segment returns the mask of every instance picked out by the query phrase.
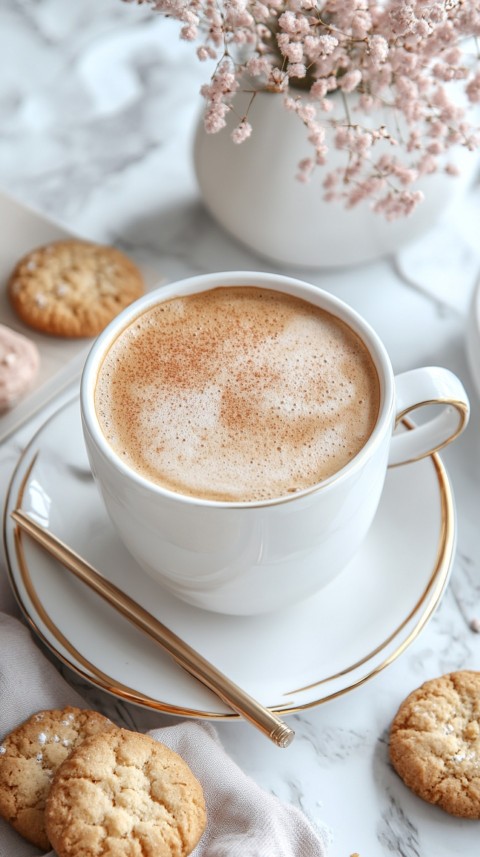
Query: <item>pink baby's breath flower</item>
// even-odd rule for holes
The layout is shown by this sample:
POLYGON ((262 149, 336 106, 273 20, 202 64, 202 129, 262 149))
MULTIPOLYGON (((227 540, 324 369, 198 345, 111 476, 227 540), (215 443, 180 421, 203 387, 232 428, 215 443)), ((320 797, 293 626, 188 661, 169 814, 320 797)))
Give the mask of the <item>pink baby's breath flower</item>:
POLYGON ((303 42, 303 48, 305 53, 309 58, 313 59, 319 55, 320 51, 320 46, 318 37, 313 35, 306 35, 306 36, 303 42))
POLYGON ((288 76, 291 77, 300 79, 306 77, 306 66, 302 63, 289 63, 287 70, 288 76))
POLYGON ((288 86, 288 75, 283 69, 279 69, 272 66, 271 73, 270 71, 269 81, 274 89, 280 91, 284 91, 288 86))
POLYGON ((310 90, 310 96, 316 99, 323 99, 327 93, 328 89, 326 80, 323 79, 314 81, 310 90))
POLYGON ((461 66, 463 62, 463 56, 462 52, 459 47, 455 47, 449 50, 448 50, 443 53, 443 58, 444 62, 454 66, 461 66))
POLYGON ((418 171, 414 169, 408 168, 402 165, 397 164, 395 174, 399 181, 402 186, 407 186, 415 182, 418 178, 418 171))
POLYGON ((243 142, 251 136, 252 130, 252 126, 246 120, 242 120, 236 128, 231 132, 231 137, 234 143, 239 144, 243 142))
POLYGON ((347 195, 347 208, 352 208, 370 197, 374 191, 375 185, 371 179, 366 180, 366 181, 356 184, 352 190, 347 195))
POLYGON ((339 43, 337 39, 330 35, 323 35, 318 38, 318 44, 319 52, 324 56, 330 56, 337 47, 339 43))
POLYGON ((291 63, 301 63, 303 59, 303 48, 300 42, 290 42, 282 51, 284 55, 291 63))
POLYGON ((272 70, 272 65, 270 60, 265 57, 251 57, 246 64, 246 70, 248 74, 257 77, 263 76, 268 77, 272 70))
POLYGON ((373 134, 364 132, 359 129, 355 134, 353 139, 351 142, 351 150, 356 153, 360 155, 364 155, 371 147, 373 143, 374 139, 373 134))
POLYGON ((411 215, 419 203, 425 198, 421 191, 414 191, 396 192, 390 191, 386 196, 374 204, 373 210, 384 214, 387 220, 391 220, 411 215))
POLYGON ((204 122, 204 126, 207 133, 216 133, 226 126, 226 122, 225 115, 228 111, 228 107, 222 102, 217 102, 215 103, 211 103, 205 114, 204 122))
POLYGON ((466 87, 466 93, 470 102, 473 103, 480 103, 480 72, 478 72, 471 80, 466 87))
POLYGON ((327 150, 324 144, 326 132, 324 127, 316 122, 311 124, 308 139, 316 149, 317 153, 319 152, 326 153, 327 150))
POLYGON ((362 73, 358 69, 346 73, 339 81, 339 87, 345 92, 353 92, 358 86, 362 79, 362 73))
POLYGON ((351 134, 349 128, 342 127, 335 132, 334 141, 336 148, 341 149, 349 147, 351 140, 351 134))
POLYGON ((376 105, 374 97, 370 94, 362 93, 359 97, 359 106, 364 112, 368 114, 376 105))
POLYGON ((440 155, 444 151, 444 147, 442 143, 436 140, 426 145, 426 152, 432 155, 436 156, 440 155))
POLYGON ((311 104, 306 104, 302 102, 298 108, 297 112, 301 120, 307 124, 308 124, 315 120, 316 116, 316 111, 315 107, 311 104))
POLYGON ((278 22, 281 28, 285 33, 289 33, 293 35, 296 33, 296 25, 297 19, 295 14, 291 11, 286 11, 279 17, 278 22))
POLYGON ((186 40, 191 41, 195 41, 198 36, 198 28, 194 25, 187 25, 181 29, 181 37, 186 40))
MULTIPOLYGON (((390 220, 411 214, 423 197, 413 186, 417 178, 441 170, 452 176, 457 168, 445 161, 449 149, 460 146, 472 152, 480 149, 477 106, 480 102, 480 63, 477 50, 468 48, 469 41, 480 38, 480 3, 473 0, 300 0, 126 0, 150 5, 154 10, 179 22, 181 38, 195 43, 199 61, 218 60, 218 64, 200 90, 206 102, 205 127, 208 133, 223 131, 236 92, 244 86, 253 98, 258 91, 282 93, 284 104, 305 127, 306 140, 312 151, 298 166, 298 180, 307 181, 318 166, 328 165, 330 147, 342 150, 345 165, 330 170, 323 181, 324 199, 341 199, 348 208, 369 201, 373 209, 390 220), (385 117, 377 124, 374 119, 379 108, 385 117)), ((255 130, 245 114, 231 133, 234 143, 242 144, 255 130)))
POLYGON ((269 20, 270 15, 269 6, 261 2, 257 2, 253 4, 252 10, 252 14, 255 20, 261 22, 265 22, 269 20))
POLYGON ((212 57, 211 56, 210 49, 204 46, 200 46, 197 50, 197 55, 200 61, 205 61, 212 57))
POLYGON ((367 44, 369 53, 372 60, 375 64, 380 64, 386 61, 389 53, 389 47, 388 42, 384 36, 378 34, 374 34, 368 38, 367 44))
POLYGON ((333 100, 326 98, 320 102, 319 106, 322 111, 322 112, 327 113, 333 112, 334 108, 333 100))
POLYGON ((432 174, 436 172, 438 167, 438 163, 435 157, 431 153, 427 152, 421 156, 417 163, 417 167, 419 174, 423 175, 432 174))
POLYGON ((329 151, 327 146, 320 146, 316 148, 315 155, 315 162, 317 166, 324 166, 327 161, 328 150, 329 151))
POLYGON ((297 178, 302 182, 308 182, 310 179, 315 166, 315 161, 311 158, 306 158, 301 160, 298 166, 298 171, 297 178))

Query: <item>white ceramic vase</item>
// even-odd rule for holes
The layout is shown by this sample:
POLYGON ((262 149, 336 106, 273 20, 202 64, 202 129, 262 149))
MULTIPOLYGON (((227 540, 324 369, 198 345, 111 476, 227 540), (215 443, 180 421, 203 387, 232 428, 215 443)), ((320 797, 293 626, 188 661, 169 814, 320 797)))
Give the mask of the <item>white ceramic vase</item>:
MULTIPOLYGON (((347 210, 341 202, 324 202, 322 182, 326 172, 344 162, 345 154, 332 147, 328 153, 328 168, 318 168, 310 182, 301 184, 296 177, 300 160, 312 154, 304 126, 297 116, 284 108, 282 95, 260 91, 253 101, 248 114, 253 130, 251 137, 242 144, 234 144, 229 134, 246 110, 251 95, 240 90, 234 101, 235 111, 229 113, 227 127, 217 134, 207 134, 200 119, 194 140, 194 164, 199 187, 206 207, 223 228, 254 252, 279 265, 312 268, 336 267, 365 262, 392 253, 429 230, 445 209, 468 186, 478 161, 472 154, 461 149, 454 154, 461 175, 454 178, 442 172, 423 177, 414 187, 424 192, 425 199, 410 216, 389 222, 380 214, 373 213, 366 202, 347 210)), ((375 116, 369 119, 376 128, 382 122, 375 116)))

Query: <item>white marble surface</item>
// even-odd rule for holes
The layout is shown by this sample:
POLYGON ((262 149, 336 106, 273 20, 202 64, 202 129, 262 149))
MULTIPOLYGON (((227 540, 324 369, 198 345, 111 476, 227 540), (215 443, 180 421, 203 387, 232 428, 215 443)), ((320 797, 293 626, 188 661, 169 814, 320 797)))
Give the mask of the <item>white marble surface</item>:
MULTIPOLYGON (((189 46, 177 40, 175 25, 117 0, 89 0, 68 4, 59 0, 0 0, 0 187, 85 236, 115 242, 168 279, 206 271, 235 269, 266 270, 269 266, 229 239, 204 211, 197 192, 191 162, 191 138, 200 103, 198 89, 208 70, 197 62, 189 46)), ((425 237, 396 256, 352 270, 287 273, 302 275, 351 303, 375 326, 388 348, 396 372, 423 364, 446 365, 459 375, 472 399, 472 416, 467 432, 442 455, 454 486, 458 515, 458 548, 451 582, 439 610, 422 634, 401 657, 375 679, 341 699, 290 718, 297 737, 289 750, 278 750, 247 725, 238 722, 218 724, 220 737, 236 762, 262 786, 303 809, 313 822, 323 820, 332 830, 331 857, 395 855, 399 857, 477 857, 480 847, 478 822, 455 819, 412 795, 392 770, 387 755, 387 729, 402 698, 425 680, 457 668, 480 668, 480 636, 469 627, 472 619, 480 614, 480 445, 478 427, 480 407, 465 355, 465 325, 469 302, 480 268, 480 206, 475 188, 425 237)), ((98 692, 84 688, 91 703, 115 711, 116 718, 142 729, 168 720, 107 699, 98 692)), ((0 447, 0 485, 5 486, 21 450, 42 418, 38 417, 0 447)), ((0 575, 0 596, 11 612, 16 609, 2 568, 0 575)))

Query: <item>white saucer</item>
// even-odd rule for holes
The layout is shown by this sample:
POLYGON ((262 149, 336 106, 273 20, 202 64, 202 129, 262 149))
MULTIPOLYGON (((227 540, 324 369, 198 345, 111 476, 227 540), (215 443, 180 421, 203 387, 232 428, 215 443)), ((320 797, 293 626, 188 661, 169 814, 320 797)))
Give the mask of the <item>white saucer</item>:
POLYGON ((83 444, 77 397, 62 406, 42 427, 20 459, 12 479, 7 498, 4 527, 7 561, 13 590, 31 626, 60 659, 96 685, 117 696, 153 709, 180 715, 207 718, 235 717, 221 701, 173 662, 170 658, 14 526, 9 513, 19 505, 71 546, 262 703, 284 714, 312 706, 354 689, 394 661, 417 636, 437 607, 448 580, 454 552, 455 516, 450 483, 438 455, 389 471, 378 514, 363 549, 343 573, 319 594, 300 605, 270 616, 234 617, 205 612, 178 601, 140 570, 121 544, 110 523, 90 473, 83 444))

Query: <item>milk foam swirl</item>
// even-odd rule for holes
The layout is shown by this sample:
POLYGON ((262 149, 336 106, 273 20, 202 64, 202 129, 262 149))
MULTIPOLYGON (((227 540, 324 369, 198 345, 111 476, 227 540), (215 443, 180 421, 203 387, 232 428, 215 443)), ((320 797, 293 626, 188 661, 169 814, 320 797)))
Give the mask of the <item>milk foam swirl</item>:
POLYGON ((371 356, 359 337, 338 318, 300 299, 276 291, 251 287, 228 287, 170 300, 149 309, 137 318, 115 339, 99 371, 94 402, 103 433, 116 453, 142 476, 172 491, 205 499, 240 502, 280 497, 310 487, 333 475, 354 457, 364 445, 376 424, 379 406, 379 382, 371 356))

